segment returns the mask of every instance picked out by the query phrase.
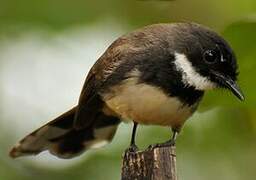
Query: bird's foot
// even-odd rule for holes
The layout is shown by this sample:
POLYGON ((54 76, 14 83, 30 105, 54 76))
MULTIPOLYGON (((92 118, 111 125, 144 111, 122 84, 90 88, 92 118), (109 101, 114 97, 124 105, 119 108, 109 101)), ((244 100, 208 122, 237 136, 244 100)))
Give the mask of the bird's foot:
POLYGON ((163 143, 159 143, 151 145, 147 148, 151 149, 164 147, 168 147, 175 146, 175 142, 172 138, 171 140, 169 140, 163 143))
POLYGON ((132 152, 137 152, 139 150, 137 146, 135 144, 131 144, 130 147, 125 151, 132 152))

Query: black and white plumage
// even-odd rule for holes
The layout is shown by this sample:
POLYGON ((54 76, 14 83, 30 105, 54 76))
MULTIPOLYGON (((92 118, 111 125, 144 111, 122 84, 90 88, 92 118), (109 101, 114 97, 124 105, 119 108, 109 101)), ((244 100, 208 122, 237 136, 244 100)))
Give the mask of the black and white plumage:
POLYGON ((40 128, 23 139, 11 150, 10 155, 16 157, 27 155, 37 154, 45 150, 49 150, 53 154, 62 158, 70 158, 75 156, 90 148, 99 147, 111 141, 114 135, 118 125, 122 121, 133 121, 137 124, 146 124, 166 126, 172 128, 174 132, 179 132, 185 122, 195 111, 206 90, 218 88, 225 88, 230 90, 239 98, 243 101, 244 97, 236 83, 237 75, 237 65, 235 56, 232 50, 226 41, 214 32, 200 25, 192 23, 177 23, 175 24, 159 24, 148 26, 121 37, 114 42, 98 60, 91 69, 87 77, 77 106, 40 128))

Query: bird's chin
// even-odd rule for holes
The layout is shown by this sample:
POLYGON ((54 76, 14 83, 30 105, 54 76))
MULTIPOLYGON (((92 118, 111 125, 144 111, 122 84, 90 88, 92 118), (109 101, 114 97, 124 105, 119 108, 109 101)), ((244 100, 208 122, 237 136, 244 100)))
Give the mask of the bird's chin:
POLYGON ((227 76, 225 76, 219 73, 215 72, 213 72, 215 80, 218 82, 218 86, 221 88, 224 88, 230 90, 233 94, 234 95, 240 100, 243 101, 245 100, 245 98, 242 91, 237 83, 231 78, 227 76))

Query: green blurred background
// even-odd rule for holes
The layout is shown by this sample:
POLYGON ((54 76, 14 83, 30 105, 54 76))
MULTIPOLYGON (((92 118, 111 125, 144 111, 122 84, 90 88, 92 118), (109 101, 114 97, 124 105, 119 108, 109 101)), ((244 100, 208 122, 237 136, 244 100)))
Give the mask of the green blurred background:
MULTIPOLYGON (((40 0, 0 0, 0 124, 0 180, 31 180, 36 178, 40 180, 72 180, 115 180, 120 179, 121 156, 124 149, 128 146, 131 128, 131 124, 122 124, 119 129, 112 143, 106 147, 88 152, 77 158, 70 160, 60 160, 50 155, 46 152, 34 157, 29 157, 13 160, 8 157, 8 150, 17 140, 76 104, 85 77, 90 67, 112 41, 121 35, 139 27, 150 24, 161 22, 194 21, 208 26, 220 33, 230 42, 236 53, 240 67, 239 82, 246 96, 246 101, 242 103, 237 100, 229 93, 221 90, 207 93, 198 111, 186 124, 177 142, 177 159, 179 179, 186 180, 241 180, 245 179, 252 180, 256 179, 256 102, 255 82, 256 74, 256 0, 178 0, 174 1, 126 0, 96 0, 92 1, 86 0, 40 0)), ((169 130, 164 128, 140 126, 138 133, 138 144, 142 149, 153 143, 162 142, 169 138, 169 130)))

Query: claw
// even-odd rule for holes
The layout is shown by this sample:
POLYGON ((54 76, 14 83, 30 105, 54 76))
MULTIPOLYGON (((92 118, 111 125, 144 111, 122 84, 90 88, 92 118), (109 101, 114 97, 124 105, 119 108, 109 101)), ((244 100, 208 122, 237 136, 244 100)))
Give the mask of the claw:
POLYGON ((175 146, 175 141, 171 139, 172 140, 169 140, 163 143, 159 143, 151 145, 147 148, 151 149, 163 147, 168 147, 175 146))
POLYGON ((130 145, 130 147, 125 151, 132 152, 137 152, 139 150, 137 146, 134 144, 130 145))

